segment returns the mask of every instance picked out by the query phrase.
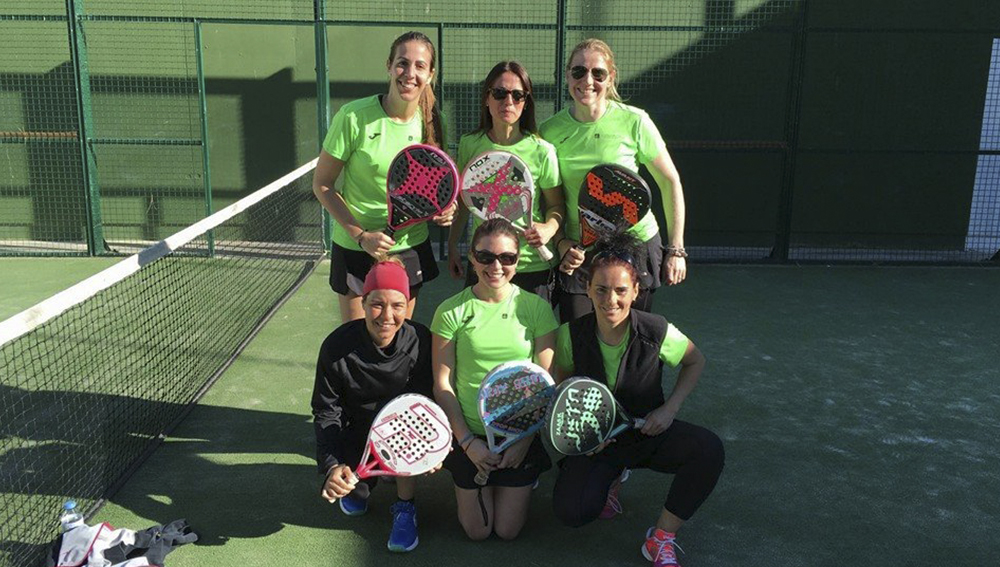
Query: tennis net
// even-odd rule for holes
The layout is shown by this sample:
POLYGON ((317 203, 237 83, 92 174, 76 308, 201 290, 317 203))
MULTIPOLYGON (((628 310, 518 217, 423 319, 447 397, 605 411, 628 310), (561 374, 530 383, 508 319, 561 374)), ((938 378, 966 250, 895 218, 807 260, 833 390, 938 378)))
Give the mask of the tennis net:
POLYGON ((61 502, 71 497, 93 513, 131 474, 245 346, 274 310, 296 289, 323 255, 320 209, 312 197, 311 182, 315 160, 224 209, 0 324, 0 566, 38 565, 55 533, 61 502))

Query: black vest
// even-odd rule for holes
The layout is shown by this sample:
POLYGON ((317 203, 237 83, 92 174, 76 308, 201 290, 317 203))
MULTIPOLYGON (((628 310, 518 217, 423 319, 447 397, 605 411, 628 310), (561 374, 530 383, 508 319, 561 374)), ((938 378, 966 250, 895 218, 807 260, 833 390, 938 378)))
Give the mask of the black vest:
MULTIPOLYGON (((618 373, 614 396, 633 417, 642 417, 665 403, 661 381, 663 363, 658 356, 667 331, 668 323, 664 317, 632 309, 630 316, 630 336, 618 373)), ((575 375, 589 377, 604 384, 608 384, 597 336, 596 314, 590 313, 569 323, 575 370, 575 375)))

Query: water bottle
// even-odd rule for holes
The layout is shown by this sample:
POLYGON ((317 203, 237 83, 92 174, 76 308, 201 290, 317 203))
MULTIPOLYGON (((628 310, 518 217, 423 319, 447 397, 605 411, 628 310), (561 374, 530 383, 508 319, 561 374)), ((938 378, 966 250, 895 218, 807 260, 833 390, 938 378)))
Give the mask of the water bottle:
POLYGON ((59 520, 61 533, 67 532, 73 529, 84 525, 84 517, 77 509, 77 504, 73 499, 65 502, 62 508, 63 510, 59 520))

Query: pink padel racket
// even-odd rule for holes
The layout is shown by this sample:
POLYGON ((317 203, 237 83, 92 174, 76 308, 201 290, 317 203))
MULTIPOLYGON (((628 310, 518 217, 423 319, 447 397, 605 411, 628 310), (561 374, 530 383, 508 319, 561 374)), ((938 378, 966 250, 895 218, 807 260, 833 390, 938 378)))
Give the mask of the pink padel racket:
POLYGON ((366 446, 354 476, 359 479, 375 476, 412 476, 424 474, 443 462, 451 448, 452 432, 445 413, 435 402, 420 394, 403 394, 389 401, 377 415, 370 430, 366 446))

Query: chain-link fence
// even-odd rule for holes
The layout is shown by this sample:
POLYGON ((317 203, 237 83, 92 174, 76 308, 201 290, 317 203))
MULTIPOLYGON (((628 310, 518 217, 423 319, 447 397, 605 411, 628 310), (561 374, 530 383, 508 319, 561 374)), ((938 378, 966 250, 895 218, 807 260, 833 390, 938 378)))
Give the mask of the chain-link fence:
POLYGON ((649 112, 663 134, 682 175, 688 207, 686 240, 694 260, 981 262, 993 258, 1000 247, 1000 187, 997 180, 997 60, 993 45, 1000 29, 1000 6, 971 0, 949 4, 811 0, 566 0, 416 1, 263 0, 251 1, 7 0, 0 17, 0 254, 75 254, 120 252, 158 239, 313 156, 330 116, 343 102, 385 90, 384 60, 393 37, 414 28, 434 39, 440 55, 439 98, 448 118, 450 143, 477 125, 479 83, 496 60, 517 59, 532 73, 540 121, 568 103, 562 70, 569 50, 583 37, 601 37, 615 49, 625 101, 649 112))

